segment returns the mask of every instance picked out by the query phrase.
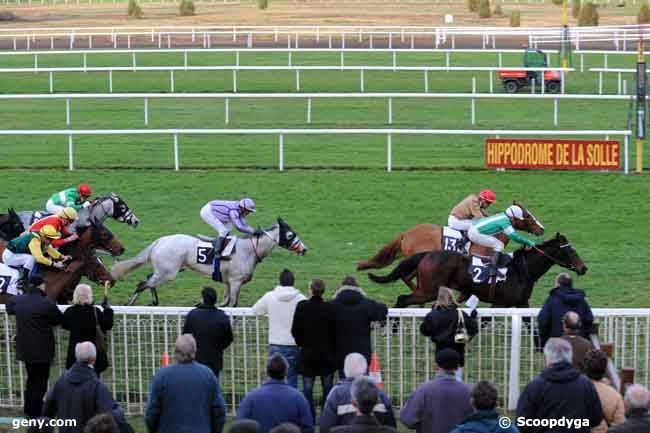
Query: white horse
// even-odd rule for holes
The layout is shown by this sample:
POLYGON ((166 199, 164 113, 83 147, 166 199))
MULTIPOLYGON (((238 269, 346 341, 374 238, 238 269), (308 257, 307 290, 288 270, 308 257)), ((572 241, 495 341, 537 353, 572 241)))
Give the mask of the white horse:
MULTIPOLYGON (((214 266, 208 259, 208 248, 201 249, 199 237, 181 234, 175 234, 158 238, 134 258, 116 263, 111 270, 112 276, 116 281, 129 272, 149 262, 153 265, 154 272, 138 284, 127 305, 133 305, 141 293, 148 288, 151 292, 153 305, 158 305, 159 301, 156 287, 165 282, 173 280, 183 268, 188 268, 207 276, 212 276, 214 266)), ((260 235, 241 237, 236 240, 235 248, 229 260, 222 260, 220 267, 223 282, 225 286, 224 299, 221 306, 237 306, 240 292, 241 286, 251 280, 256 267, 273 249, 277 245, 301 255, 306 254, 307 248, 296 233, 279 217, 277 223, 260 235)))

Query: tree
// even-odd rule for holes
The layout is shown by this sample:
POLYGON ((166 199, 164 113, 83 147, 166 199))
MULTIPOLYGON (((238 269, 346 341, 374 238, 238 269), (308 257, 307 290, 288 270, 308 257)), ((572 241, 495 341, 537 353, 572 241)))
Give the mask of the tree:
POLYGON ((503 16, 503 12, 501 7, 500 5, 496 5, 494 9, 493 14, 496 16, 503 16))
POLYGON ((579 17, 578 22, 578 26, 598 26, 599 18, 597 8, 595 4, 591 2, 587 2, 582 6, 579 17))
POLYGON ((572 0, 572 17, 576 19, 578 19, 580 14, 581 6, 581 0, 572 0))
POLYGON ((268 0, 257 0, 257 4, 259 9, 263 10, 267 9, 268 5, 268 0))
POLYGON ((480 0, 479 5, 479 17, 482 18, 487 18, 491 17, 491 13, 489 0, 480 0))
POLYGON ((140 19, 143 17, 143 13, 142 9, 138 3, 137 4, 137 0, 129 0, 128 7, 128 16, 134 18, 140 19))
POLYGON ((638 13, 637 20, 638 24, 646 24, 650 23, 650 7, 647 3, 643 3, 640 8, 638 13))
POLYGON ((510 26, 513 27, 520 27, 521 15, 520 11, 513 11, 510 16, 510 26))
POLYGON ((193 0, 181 0, 179 10, 180 15, 183 16, 191 16, 195 15, 195 6, 193 2, 193 0))

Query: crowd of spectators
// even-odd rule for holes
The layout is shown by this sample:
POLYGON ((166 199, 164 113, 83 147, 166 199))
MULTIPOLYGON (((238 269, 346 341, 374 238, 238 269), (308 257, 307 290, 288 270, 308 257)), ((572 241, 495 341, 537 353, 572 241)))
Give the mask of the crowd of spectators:
MULTIPOLYGON (((268 379, 238 402, 236 417, 228 431, 234 433, 315 433, 396 433, 397 421, 418 433, 642 433, 650 433, 650 392, 640 384, 628 387, 624 400, 606 379, 609 361, 605 353, 593 348, 587 337, 593 318, 583 292, 573 288, 569 276, 561 273, 538 321, 544 342, 544 369, 524 388, 517 403, 515 421, 505 423, 496 386, 484 380, 474 385, 462 382, 466 344, 480 331, 475 309, 468 315, 459 308, 448 289, 441 289, 437 300, 419 328, 435 344, 435 377, 417 387, 398 413, 393 407, 391 399, 368 374, 372 352, 371 330, 374 323, 386 324, 387 306, 368 298, 353 277, 346 277, 329 301, 325 301, 325 282, 317 279, 309 282, 309 300, 295 286, 295 275, 286 268, 279 275, 279 285, 255 303, 252 311, 269 317, 269 355, 266 367, 268 379), (521 421, 561 420, 580 420, 579 426, 555 428, 548 423, 521 421), (320 378, 323 400, 314 402, 314 384, 320 378), (338 369, 338 384, 333 382, 338 369)), ((104 335, 113 326, 113 313, 105 299, 101 309, 94 306, 90 287, 81 284, 75 291, 74 304, 63 313, 44 296, 44 280, 35 278, 26 293, 11 300, 6 311, 17 316, 16 354, 27 370, 24 415, 29 419, 43 418, 76 419, 76 425, 58 429, 65 433, 130 433, 134 431, 108 388, 101 382, 100 373, 108 367, 104 335), (70 332, 66 370, 48 390, 47 382, 54 353, 54 327, 61 325, 70 332)), ((219 382, 224 352, 234 340, 229 317, 216 306, 217 293, 213 288, 203 288, 201 303, 189 313, 175 347, 175 363, 157 371, 151 381, 144 422, 149 433, 221 433, 225 430, 226 406, 219 382)))

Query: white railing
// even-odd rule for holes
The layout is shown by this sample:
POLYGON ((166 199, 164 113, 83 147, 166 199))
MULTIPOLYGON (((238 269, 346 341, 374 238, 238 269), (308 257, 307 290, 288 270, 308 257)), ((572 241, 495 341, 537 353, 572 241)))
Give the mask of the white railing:
POLYGON ((249 129, 116 129, 94 130, 0 130, 0 136, 68 136, 68 170, 75 170, 74 143, 73 137, 77 136, 128 135, 144 135, 171 136, 173 141, 172 151, 175 171, 180 170, 179 139, 181 135, 271 135, 278 136, 278 170, 283 172, 285 168, 284 145, 284 136, 289 135, 386 135, 386 171, 391 172, 393 168, 392 157, 392 140, 394 135, 441 135, 510 136, 552 136, 557 137, 600 136, 606 139, 610 137, 624 137, 623 172, 629 174, 629 137, 633 133, 629 130, 483 130, 479 129, 465 130, 441 129, 402 129, 392 128, 362 129, 273 129, 269 128, 249 129))
MULTIPOLYGON (((163 353, 172 354, 175 340, 182 330, 184 317, 190 308, 166 307, 115 307, 115 324, 108 337, 108 355, 111 368, 101 376, 126 411, 131 414, 142 414, 146 403, 150 380, 159 367, 163 353)), ((466 381, 472 383, 482 380, 489 380, 495 383, 507 409, 513 411, 522 388, 543 369, 543 359, 537 348, 537 309, 478 309, 482 324, 479 333, 468 346, 464 374, 466 381)), ((372 335, 373 347, 379 358, 386 390, 397 408, 401 407, 415 388, 432 377, 435 369, 433 343, 419 333, 419 326, 428 309, 391 309, 389 326, 375 327, 372 335), (396 333, 391 332, 393 322, 397 329, 396 333)), ((242 397, 265 380, 265 363, 268 351, 266 318, 255 316, 248 308, 225 309, 231 318, 235 340, 224 356, 224 368, 219 379, 229 408, 233 413, 242 397)), ((630 367, 636 370, 636 383, 650 385, 650 309, 593 309, 600 326, 600 341, 614 344, 614 363, 617 368, 630 367)), ((4 306, 0 304, 0 359, 5 364, 0 371, 0 406, 21 408, 25 373, 23 365, 15 360, 15 347, 12 337, 15 333, 14 319, 4 313, 4 306)), ((64 370, 68 333, 58 328, 55 362, 51 375, 52 381, 64 370)))

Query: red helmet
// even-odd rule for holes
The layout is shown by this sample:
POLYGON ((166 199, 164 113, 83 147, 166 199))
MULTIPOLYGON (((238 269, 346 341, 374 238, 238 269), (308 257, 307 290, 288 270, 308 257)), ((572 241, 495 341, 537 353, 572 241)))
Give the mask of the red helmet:
POLYGON ((490 189, 486 189, 482 191, 481 191, 479 195, 480 198, 489 203, 495 203, 496 201, 496 197, 495 193, 491 190, 490 189))
POLYGON ((92 191, 90 186, 87 184, 81 184, 77 187, 77 191, 80 195, 88 197, 92 195, 92 191))

